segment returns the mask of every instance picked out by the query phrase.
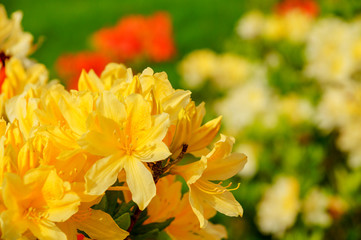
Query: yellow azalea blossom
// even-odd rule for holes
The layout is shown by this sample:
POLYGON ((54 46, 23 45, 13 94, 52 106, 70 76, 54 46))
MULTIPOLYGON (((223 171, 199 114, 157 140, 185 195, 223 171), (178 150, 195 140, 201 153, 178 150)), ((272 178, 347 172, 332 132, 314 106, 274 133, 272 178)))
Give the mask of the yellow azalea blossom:
POLYGON ((97 195, 101 194, 116 181, 118 175, 123 168, 126 173, 126 181, 132 194, 133 201, 136 202, 141 210, 145 208, 156 193, 155 184, 153 180, 152 174, 143 163, 159 161, 166 159, 170 154, 168 148, 162 141, 167 132, 169 125, 168 115, 164 113, 152 116, 151 113, 151 105, 140 94, 132 94, 125 98, 123 104, 112 92, 104 91, 97 102, 96 113, 89 120, 89 131, 80 139, 79 143, 87 151, 93 154, 105 157, 96 162, 85 175, 86 189, 89 194, 97 195))
POLYGON ((0 5, 0 52, 2 52, 8 56, 14 56, 20 58, 24 57, 30 53, 32 49, 32 44, 33 38, 30 33, 23 32, 21 25, 22 15, 20 11, 15 12, 11 15, 11 19, 8 19, 6 11, 3 5, 0 5))
POLYGON ((117 225, 109 214, 104 212, 100 210, 95 210, 90 207, 100 202, 101 197, 89 202, 83 202, 79 207, 79 211, 66 221, 65 222, 57 223, 57 225, 67 236, 68 240, 77 240, 77 229, 85 232, 89 236, 93 239, 112 240, 122 240, 126 238, 129 234, 128 232, 122 229, 117 225))
MULTIPOLYGON (((168 176, 161 178, 157 184, 157 195, 152 200, 147 208, 147 212, 149 216, 145 223, 162 222, 173 217, 175 218, 165 230, 170 237, 175 240, 178 239, 201 240, 199 239, 219 240, 227 237, 226 229, 222 226, 209 223, 206 228, 201 228, 197 222, 196 224, 197 218, 193 212, 188 200, 189 198, 187 192, 182 198, 181 193, 181 183, 176 181, 174 176, 168 174, 168 176)), ((207 208, 205 212, 207 218, 214 216, 215 212, 212 208, 210 209, 207 208)))
POLYGON ((86 124, 86 120, 91 112, 93 111, 95 98, 93 93, 85 91, 80 92, 76 91, 68 92, 60 84, 52 84, 48 89, 39 99, 39 106, 36 113, 41 126, 37 134, 43 136, 45 157, 44 158, 44 164, 53 165, 58 171, 59 176, 63 179, 71 183, 78 182, 84 182, 84 175, 91 166, 99 157, 95 156, 84 151, 78 143, 78 141, 83 134, 88 131, 86 124))
POLYGON ((205 110, 204 103, 202 103, 196 107, 194 102, 192 100, 186 107, 180 111, 178 120, 170 149, 173 154, 173 156, 177 156, 182 150, 183 145, 186 144, 187 146, 187 152, 192 153, 202 151, 211 143, 218 132, 219 131, 222 117, 220 116, 202 125, 202 121, 205 114, 205 110))
POLYGON ((178 114, 181 109, 187 106, 190 100, 191 91, 176 90, 172 87, 165 72, 155 73, 151 68, 147 68, 140 74, 134 77, 130 68, 126 69, 124 65, 120 64, 110 63, 106 67, 99 78, 91 69, 88 74, 83 70, 78 82, 79 91, 84 91, 86 90, 97 93, 101 92, 105 90, 110 90, 120 98, 126 96, 136 93, 140 94, 148 100, 153 102, 153 108, 152 112, 156 114, 158 113, 165 112, 169 114, 172 124, 176 124, 176 120, 178 119, 178 114))
POLYGON ((207 221, 204 216, 204 206, 208 205, 220 212, 229 216, 243 216, 243 209, 226 187, 221 186, 221 184, 216 184, 210 181, 221 180, 225 180, 237 174, 244 166, 248 158, 244 154, 238 153, 231 153, 234 142, 234 138, 221 135, 221 139, 216 143, 212 151, 205 156, 202 156, 201 160, 187 165, 175 167, 172 171, 182 176, 187 182, 189 189, 189 200, 193 210, 199 220, 201 228, 206 227, 207 221))
POLYGON ((132 81, 133 76, 132 71, 129 67, 128 70, 123 64, 109 63, 105 68, 100 77, 97 76, 96 73, 91 69, 88 74, 84 69, 82 72, 78 82, 78 87, 79 91, 101 92, 105 90, 109 90, 122 88, 124 83, 132 81))
POLYGON ((4 109, 5 105, 9 99, 17 95, 21 94, 24 90, 27 84, 33 84, 39 86, 44 85, 48 78, 48 73, 44 65, 40 64, 34 64, 26 68, 23 65, 20 60, 13 57, 7 62, 5 68, 6 76, 1 86, 0 103, 0 113, 3 114, 4 109))
POLYGON ((78 211, 79 198, 74 192, 70 191, 70 184, 61 180, 54 169, 50 167, 42 167, 28 171, 23 178, 13 173, 6 173, 2 187, 2 194, 3 204, 7 209, 0 214, 1 222, 2 239, 19 239, 28 229, 36 238, 43 239, 66 239, 66 235, 56 226, 56 222, 62 222, 66 220, 78 211))
POLYGON ((22 172, 23 167, 21 166, 23 162, 22 154, 26 152, 22 149, 25 143, 25 140, 22 134, 18 125, 18 121, 14 121, 13 123, 9 123, 6 127, 6 124, 2 119, 2 131, 3 133, 0 140, 1 143, 0 148, 0 184, 2 183, 5 173, 8 172, 17 173, 22 172))

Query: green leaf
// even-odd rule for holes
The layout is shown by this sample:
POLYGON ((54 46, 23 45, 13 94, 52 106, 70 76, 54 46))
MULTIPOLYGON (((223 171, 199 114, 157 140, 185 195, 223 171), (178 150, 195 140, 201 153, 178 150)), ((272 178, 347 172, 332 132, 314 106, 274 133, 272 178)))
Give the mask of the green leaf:
POLYGON ((140 226, 137 227, 134 232, 141 234, 145 234, 145 233, 153 231, 155 229, 159 229, 157 230, 161 231, 170 225, 170 224, 174 219, 175 218, 170 218, 163 222, 159 222, 151 223, 146 225, 140 226))
POLYGON ((127 211, 127 213, 125 213, 114 220, 120 228, 127 230, 129 228, 130 224, 130 215, 127 211))
POLYGON ((108 202, 107 197, 108 196, 104 195, 100 202, 97 204, 91 207, 95 210, 101 210, 105 212, 106 212, 107 206, 108 208, 108 202))
POLYGON ((121 198, 121 191, 106 191, 107 201, 108 202, 106 212, 113 216, 115 214, 116 210, 119 205, 118 201, 117 200, 121 198))
POLYGON ((119 217, 125 213, 130 212, 130 209, 135 206, 137 205, 132 201, 131 201, 127 203, 124 202, 119 205, 118 208, 115 212, 116 212, 113 217, 115 219, 119 217))
POLYGON ((144 234, 136 235, 131 238, 131 239, 138 240, 151 240, 158 239, 158 236, 160 232, 158 229, 154 229, 144 234))

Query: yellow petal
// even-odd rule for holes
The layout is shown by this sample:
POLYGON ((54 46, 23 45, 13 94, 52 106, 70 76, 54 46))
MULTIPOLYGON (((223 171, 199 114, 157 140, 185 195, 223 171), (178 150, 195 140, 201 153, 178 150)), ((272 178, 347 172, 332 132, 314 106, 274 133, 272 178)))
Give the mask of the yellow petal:
POLYGON ((203 156, 200 160, 186 165, 178 166, 173 167, 171 170, 172 173, 180 175, 184 178, 188 185, 195 183, 202 175, 204 171, 207 167, 207 159, 203 156))
POLYGON ((48 220, 56 222, 60 222, 64 221, 68 219, 78 211, 78 207, 80 203, 80 199, 79 199, 78 195, 72 192, 70 192, 65 194, 63 198, 54 200, 48 201, 49 208, 47 212, 49 213, 48 220))
POLYGON ((165 143, 161 142, 159 142, 153 145, 147 146, 146 147, 145 145, 143 149, 137 149, 136 158, 143 162, 152 162, 159 161, 167 159, 167 157, 169 157, 171 153, 169 151, 168 147, 165 143))
POLYGON ((91 216, 84 221, 79 221, 77 225, 79 230, 86 232, 92 239, 113 240, 122 240, 126 238, 129 234, 128 232, 120 228, 114 221, 110 215, 100 210, 91 210, 91 216))
POLYGON ((107 189, 109 187, 114 184, 117 178, 119 172, 122 170, 124 162, 125 157, 121 157, 114 155, 112 155, 99 160, 89 169, 85 176, 86 188, 86 193, 92 195, 100 195, 104 193, 107 189))
POLYGON ((30 231, 39 239, 46 240, 55 240, 53 239, 62 240, 67 240, 66 234, 62 232, 53 222, 43 220, 45 221, 30 223, 29 226, 30 231))
POLYGON ((102 156, 108 156, 113 154, 119 151, 117 144, 118 144, 118 141, 113 133, 118 127, 118 126, 113 120, 104 118, 99 115, 99 122, 101 122, 102 130, 102 132, 96 131, 91 130, 78 140, 78 144, 84 149, 90 153, 95 155, 102 156))
POLYGON ((169 126, 170 126, 169 115, 165 113, 163 113, 152 117, 152 127, 148 129, 147 133, 140 139, 138 141, 138 145, 143 146, 141 145, 149 144, 155 142, 159 142, 163 140, 167 133, 169 126))
POLYGON ((93 109, 93 100, 94 98, 90 92, 74 92, 70 95, 65 92, 61 94, 61 98, 59 100, 59 107, 62 114, 66 121, 69 125, 71 130, 75 132, 80 135, 87 131, 86 120, 88 115, 93 109))
POLYGON ((137 94, 133 94, 129 96, 125 99, 125 100, 127 112, 127 123, 125 129, 126 134, 131 136, 134 135, 139 135, 140 132, 150 129, 152 127, 151 124, 152 123, 151 118, 151 108, 150 103, 145 101, 145 100, 141 95, 137 94))
MULTIPOLYGON (((214 193, 210 194, 203 191, 195 187, 191 188, 193 189, 192 193, 190 194, 190 198, 198 198, 203 200, 203 203, 206 203, 218 211, 228 216, 242 216, 243 214, 243 209, 240 204, 239 204, 231 193, 225 189, 224 188, 224 192, 220 193, 214 193)), ((214 186, 209 188, 210 192, 218 187, 219 189, 219 185, 209 182, 206 184, 214 186)))
POLYGON ((2 212, 0 216, 0 223, 1 231, 0 231, 2 239, 19 239, 23 233, 27 230, 28 227, 26 221, 22 220, 16 211, 11 211, 7 210, 7 211, 2 212))
POLYGON ((230 178, 237 174, 237 173, 243 169, 247 161, 247 156, 241 153, 233 153, 227 157, 210 162, 208 162, 207 169, 204 171, 203 176, 205 179, 212 180, 225 180, 230 178))
POLYGON ((202 198, 196 193, 198 192, 197 189, 192 186, 190 186, 189 189, 189 202, 195 215, 196 215, 200 223, 200 227, 203 228, 207 225, 208 222, 206 218, 205 220, 204 213, 203 204, 202 198))
POLYGON ((77 240, 77 233, 78 235, 77 229, 73 221, 70 220, 68 221, 56 223, 57 227, 66 235, 67 239, 68 240, 77 240))
POLYGON ((189 148, 187 152, 197 151, 202 149, 206 147, 212 142, 214 138, 217 134, 220 128, 220 127, 222 116, 219 116, 219 117, 208 122, 199 128, 193 133, 188 144, 189 148))
POLYGON ((132 199, 138 206, 140 210, 144 210, 147 206, 156 193, 156 189, 152 174, 150 172, 144 165, 144 164, 137 159, 130 157, 124 162, 124 169, 126 173, 126 178, 128 186, 132 194, 132 199))
POLYGON ((190 100, 191 91, 177 90, 172 94, 168 96, 167 96, 162 99, 162 107, 164 112, 168 113, 170 117, 170 121, 175 124, 175 122, 178 118, 178 115, 181 110, 182 109, 186 107, 190 100))
POLYGON ((120 123, 125 120, 126 116, 126 113, 124 104, 119 101, 114 94, 108 91, 104 91, 98 101, 97 105, 97 109, 100 113, 103 116, 107 118, 111 119, 117 123, 120 123))
POLYGON ((104 86, 100 79, 99 78, 92 69, 90 70, 88 75, 85 70, 82 70, 82 72, 78 82, 78 87, 79 91, 84 91, 88 90, 92 92, 100 92, 104 91, 104 86))

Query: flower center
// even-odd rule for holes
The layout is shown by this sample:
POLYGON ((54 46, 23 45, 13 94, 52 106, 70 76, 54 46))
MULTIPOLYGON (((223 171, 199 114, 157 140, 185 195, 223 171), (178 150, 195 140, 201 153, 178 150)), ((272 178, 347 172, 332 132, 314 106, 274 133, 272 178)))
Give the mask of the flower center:
POLYGON ((24 214, 25 218, 26 218, 33 221, 38 222, 44 219, 48 218, 49 214, 44 208, 40 208, 30 207, 24 211, 24 214))

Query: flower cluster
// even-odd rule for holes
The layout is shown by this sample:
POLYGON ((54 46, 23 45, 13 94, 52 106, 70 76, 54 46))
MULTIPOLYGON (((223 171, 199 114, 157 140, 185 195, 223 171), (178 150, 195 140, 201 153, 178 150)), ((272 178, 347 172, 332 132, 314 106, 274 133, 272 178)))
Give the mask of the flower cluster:
POLYGON ((163 61, 172 57, 175 52, 172 33, 172 27, 169 15, 164 12, 159 12, 149 17, 145 17, 140 15, 129 16, 121 19, 116 26, 102 29, 92 35, 95 47, 102 52, 114 57, 118 61, 126 61, 144 56, 154 61, 163 61))
POLYGON ((247 39, 253 39, 261 37, 273 41, 277 41, 285 39, 297 43, 305 41, 314 22, 315 16, 317 16, 318 7, 314 1, 290 0, 289 1, 285 1, 276 6, 276 11, 270 15, 265 15, 261 12, 256 10, 250 12, 243 17, 239 22, 237 26, 237 32, 240 37, 247 39))
MULTIPOLYGON (((238 173, 245 165, 247 158, 244 154, 231 152, 235 139, 221 134, 219 140, 214 142, 220 128, 221 116, 204 123, 205 109, 204 103, 196 105, 190 96, 192 92, 173 88, 165 72, 155 73, 149 67, 140 74, 133 75, 132 70, 121 64, 109 63, 99 75, 92 70, 88 72, 83 70, 79 78, 77 90, 68 91, 56 81, 47 82, 46 68, 26 58, 19 60, 17 53, 11 51, 21 40, 12 40, 12 36, 27 36, 19 26, 19 13, 14 13, 12 20, 7 19, 5 11, 2 6, 3 20, 14 24, 0 24, 0 35, 6 37, 0 46, 3 52, 2 67, 5 71, 2 87, 3 118, 0 122, 0 231, 2 239, 76 239, 78 232, 92 239, 155 238, 155 234, 164 229, 172 239, 221 239, 228 235, 223 226, 207 221, 218 211, 229 216, 242 216, 243 209, 230 191, 239 188, 222 182, 238 173), (176 179, 181 177, 185 182, 182 191, 182 183, 176 179), (182 195, 184 188, 189 191, 182 195)), ((21 45, 26 52, 30 46, 21 45)))

